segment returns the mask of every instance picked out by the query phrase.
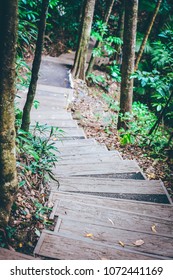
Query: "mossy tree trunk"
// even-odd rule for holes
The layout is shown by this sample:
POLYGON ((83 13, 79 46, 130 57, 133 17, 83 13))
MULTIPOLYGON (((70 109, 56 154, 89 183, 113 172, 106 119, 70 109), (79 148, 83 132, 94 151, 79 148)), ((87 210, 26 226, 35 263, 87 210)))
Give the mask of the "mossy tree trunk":
POLYGON ((88 48, 91 30, 93 18, 94 11, 95 5, 96 0, 85 0, 84 5, 83 13, 82 17, 80 34, 78 43, 78 47, 76 52, 75 59, 72 71, 73 76, 80 79, 85 80, 85 72, 88 48))
MULTIPOLYGON (((110 17, 111 13, 115 0, 109 0, 107 4, 107 11, 106 9, 105 15, 103 21, 106 25, 107 24, 110 17)), ((95 57, 92 55, 94 54, 92 54, 90 59, 86 73, 86 76, 88 76, 91 72, 94 66, 95 62, 95 57)), ((102 42, 98 40, 97 40, 94 47, 96 50, 96 48, 100 48, 102 46, 102 42)))
POLYGON ((16 49, 17 27, 17 20, 18 0, 6 0, 4 1, 0 1, 0 228, 5 228, 8 222, 10 214, 11 208, 17 187, 16 157, 15 150, 15 117, 14 108, 15 86, 15 67, 16 49))
MULTIPOLYGON (((125 0, 125 14, 124 29, 123 44, 122 71, 122 77, 120 95, 120 116, 125 114, 127 112, 131 112, 132 108, 133 92, 133 79, 131 79, 131 75, 134 71, 135 50, 136 40, 137 16, 138 10, 138 0, 125 0)), ((127 122, 123 121, 121 117, 119 117, 118 122, 118 129, 122 128, 127 129, 128 127, 127 122)))
POLYGON ((42 0, 42 4, 40 20, 38 29, 38 33, 34 58, 33 64, 32 67, 31 81, 30 83, 26 101, 23 110, 22 124, 21 127, 24 131, 29 131, 30 121, 30 114, 33 103, 35 97, 37 85, 39 69, 40 69, 42 51, 43 47, 45 30, 46 26, 46 20, 49 3, 49 0, 42 0))
POLYGON ((151 30, 155 21, 155 19, 157 15, 160 8, 160 6, 162 2, 162 0, 158 0, 158 1, 155 8, 153 15, 148 27, 145 35, 142 41, 138 54, 136 59, 135 68, 135 72, 138 68, 138 65, 142 57, 143 52, 149 36, 151 32, 151 30))

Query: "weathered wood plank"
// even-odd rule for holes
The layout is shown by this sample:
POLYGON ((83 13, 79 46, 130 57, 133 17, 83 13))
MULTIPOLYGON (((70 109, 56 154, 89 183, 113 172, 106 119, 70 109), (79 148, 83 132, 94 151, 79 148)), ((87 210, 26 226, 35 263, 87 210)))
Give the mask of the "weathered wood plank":
POLYGON ((61 218, 63 219, 58 220, 57 226, 55 228, 55 232, 59 232, 66 235, 71 236, 75 236, 76 238, 81 237, 85 237, 89 233, 93 235, 91 237, 95 245, 98 241, 103 243, 101 244, 106 244, 114 246, 119 244, 119 241, 123 242, 126 249, 127 248, 132 249, 136 251, 150 254, 154 254, 166 257, 173 258, 173 237, 165 237, 157 235, 152 232, 150 233, 138 232, 131 230, 116 229, 113 225, 107 226, 93 224, 85 221, 81 221, 73 220, 65 218, 61 218), (140 246, 134 246, 135 241, 141 239, 145 243, 140 246))
POLYGON ((60 160, 60 164, 66 165, 75 164, 92 164, 101 162, 108 163, 114 162, 114 164, 117 160, 121 160, 121 157, 118 152, 115 151, 113 152, 106 151, 106 152, 93 153, 89 154, 66 156, 61 156, 60 160))
POLYGON ((137 252, 124 248, 120 248, 120 246, 104 245, 100 242, 98 242, 95 245, 92 239, 86 238, 78 238, 61 235, 60 233, 56 234, 52 232, 48 232, 44 231, 42 234, 40 239, 35 249, 35 253, 41 256, 45 256, 51 258, 65 260, 99 260, 103 259, 112 260, 118 259, 119 260, 129 260, 142 259, 142 260, 149 259, 147 260, 156 259, 166 259, 160 256, 149 254, 137 252))
POLYGON ((57 112, 59 111, 55 112, 47 111, 45 113, 45 110, 39 110, 39 111, 38 113, 36 109, 32 109, 31 113, 31 117, 33 120, 41 122, 46 123, 46 121, 51 120, 59 120, 57 119, 66 120, 72 120, 72 115, 69 113, 65 111, 57 112))
MULTIPOLYGON (((93 153, 93 157, 95 152, 104 152, 108 150, 106 149, 105 145, 92 145, 92 144, 89 146, 82 146, 66 147, 59 147, 58 149, 61 156, 66 157, 64 156, 75 155, 82 155, 86 154, 85 155, 93 153)), ((68 131, 70 131, 69 129, 68 131)))
POLYGON ((110 208, 114 210, 119 210, 128 211, 131 213, 145 215, 155 218, 159 217, 160 219, 164 219, 169 221, 173 221, 173 208, 171 205, 159 204, 150 203, 146 202, 132 201, 117 199, 105 198, 88 195, 77 194, 71 193, 67 193, 56 191, 51 191, 49 199, 53 202, 55 203, 54 211, 52 213, 52 217, 53 219, 56 210, 56 206, 58 206, 62 199, 63 200, 67 200, 69 204, 69 206, 71 201, 75 201, 77 203, 84 203, 92 205, 102 207, 110 208))
MULTIPOLYGON (((171 203, 170 198, 163 186, 161 181, 137 180, 131 180, 129 179, 126 184, 126 180, 110 179, 106 180, 105 178, 93 178, 77 177, 73 178, 59 178, 60 191, 80 193, 100 196, 134 200, 154 202, 155 203, 164 203, 168 204, 171 203)), ((78 163, 80 164, 80 160, 78 163)), ((115 160, 116 162, 116 157, 115 160)), ((96 160, 95 161, 96 164, 96 160)))
POLYGON ((77 147, 81 146, 85 146, 98 145, 100 144, 93 138, 88 139, 87 137, 87 139, 83 139, 69 140, 60 141, 56 141, 56 146, 59 147, 68 147, 79 146, 77 147))
MULTIPOLYGON (((81 176, 94 175, 92 176, 98 175, 104 177, 107 175, 112 175, 119 176, 116 174, 128 174, 128 173, 136 175, 139 173, 140 177, 142 177, 138 179, 144 179, 144 178, 139 167, 136 162, 137 161, 131 160, 117 160, 116 163, 98 163, 94 165, 86 164, 84 164, 84 163, 79 166, 78 164, 60 165, 58 167, 55 174, 62 177, 61 175, 66 176, 64 177, 71 176, 81 176)), ((90 153, 92 148, 94 153, 96 147, 91 147, 90 151, 90 153)), ((69 150, 69 153, 73 154, 75 152, 69 150)), ((65 154, 67 154, 65 150, 65 154)), ((131 176, 128 177, 131 178, 131 176)), ((64 157, 64 152, 63 155, 64 157)))
MULTIPOLYGON (((77 122, 73 120, 64 120, 56 119, 58 120, 52 119, 45 120, 47 119, 43 120, 45 121, 42 120, 43 123, 44 121, 44 124, 48 124, 49 125, 58 127, 63 129, 64 127, 64 129, 71 128, 79 128, 77 122)), ((34 124, 35 122, 33 119, 31 123, 34 124)))
MULTIPOLYGON (((144 215, 140 213, 134 213, 129 211, 109 208, 107 207, 101 207, 97 205, 93 205, 74 201, 61 200, 59 203, 54 206, 54 209, 51 215, 51 219, 55 216, 60 217, 67 217, 70 219, 76 219, 79 221, 83 221, 101 225, 109 225, 113 224, 117 228, 141 232, 151 233, 153 225, 156 225, 156 229, 157 233, 154 234, 170 237, 172 237, 173 233, 173 226, 172 221, 161 219, 159 217, 155 217, 144 215)), ((161 217, 161 212, 160 215, 161 217)))
POLYGON ((54 93, 58 94, 63 95, 73 94, 73 89, 69 88, 66 88, 54 86, 46 85, 38 83, 38 92, 42 92, 41 91, 45 92, 54 93))
POLYGON ((24 254, 23 254, 9 250, 8 249, 0 248, 0 260, 38 260, 38 258, 35 258, 31 256, 24 254))
POLYGON ((114 192, 122 194, 122 193, 139 194, 165 194, 164 190, 161 185, 159 179, 158 181, 136 180, 116 180, 111 179, 105 180, 105 178, 92 178, 76 177, 74 178, 60 178, 59 181, 60 187, 60 191, 81 192, 89 192, 110 193, 114 192))

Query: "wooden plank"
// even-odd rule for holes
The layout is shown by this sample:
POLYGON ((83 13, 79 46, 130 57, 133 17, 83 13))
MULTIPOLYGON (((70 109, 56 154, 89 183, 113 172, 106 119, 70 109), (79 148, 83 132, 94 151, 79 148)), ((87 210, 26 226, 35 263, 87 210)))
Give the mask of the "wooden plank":
POLYGON ((108 226, 112 224, 114 227, 122 229, 140 232, 151 233, 152 231, 152 226, 155 225, 157 232, 154 234, 168 237, 172 237, 173 233, 173 225, 171 221, 165 219, 161 219, 158 217, 154 217, 128 211, 124 210, 114 209, 106 207, 101 207, 97 205, 93 205, 74 201, 61 200, 59 203, 54 206, 54 209, 50 217, 52 218, 56 216, 61 218, 66 217, 70 219, 76 219, 79 221, 84 221, 87 223, 89 222, 93 224, 103 225, 108 226))
POLYGON ((99 145, 97 141, 93 138, 88 138, 90 139, 86 138, 88 139, 84 139, 68 140, 60 141, 56 141, 56 146, 59 147, 68 147, 79 146, 77 147, 82 146, 98 145, 99 145))
POLYGON ((117 151, 111 152, 113 151, 108 152, 110 151, 106 152, 103 152, 87 154, 79 155, 61 156, 60 160, 60 164, 66 164, 64 165, 75 164, 92 164, 101 162, 108 163, 114 162, 114 164, 117 160, 121 160, 121 158, 118 152, 117 151))
MULTIPOLYGON (((170 204, 170 198, 160 181, 136 180, 131 180, 129 179, 126 183, 126 180, 111 179, 99 178, 94 178, 77 177, 73 178, 60 178, 59 181, 60 187, 59 189, 60 191, 80 193, 100 196, 134 200, 154 202, 155 203, 163 203, 170 204)), ((80 165, 80 160, 79 163, 80 165)))
POLYGON ((98 242, 95 245, 92 239, 86 238, 78 238, 61 235, 60 233, 56 234, 52 232, 44 231, 42 234, 40 239, 36 247, 34 252, 38 255, 55 259, 66 260, 100 260, 104 259, 111 260, 132 260, 139 259, 144 260, 166 259, 156 255, 143 253, 123 248, 120 248, 120 246, 104 245, 100 242, 98 242))
POLYGON ((41 84, 39 83, 37 88, 39 91, 48 92, 54 93, 62 95, 67 94, 71 94, 73 93, 73 89, 69 88, 65 88, 61 87, 53 86, 41 84))
POLYGON ((173 237, 167 237, 159 236, 152 232, 151 233, 137 232, 130 230, 117 229, 113 225, 107 226, 92 224, 88 222, 84 221, 70 220, 72 219, 62 218, 63 219, 58 219, 57 224, 55 228, 55 232, 70 236, 75 236, 76 238, 81 237, 85 237, 89 233, 93 235, 91 237, 95 245, 98 241, 103 243, 102 244, 110 245, 115 246, 113 245, 118 245, 120 241, 124 243, 125 248, 132 249, 136 251, 150 254, 154 254, 166 257, 173 258, 173 237), (135 241, 142 239, 145 243, 140 246, 134 246, 135 241))
POLYGON ((63 142, 63 139, 69 139, 67 138, 72 139, 84 139, 85 137, 85 135, 83 129, 76 127, 78 128, 59 128, 63 130, 63 135, 62 135, 58 138, 61 139, 63 142))
POLYGON ((32 109, 31 114, 31 118, 36 121, 41 121, 45 123, 47 122, 45 121, 52 120, 59 120, 57 119, 64 120, 72 120, 72 115, 69 113, 65 111, 61 112, 54 112, 54 113, 50 111, 46 111, 46 112, 42 110, 42 112, 40 109, 38 113, 36 109, 32 109))
POLYGON ((78 194, 61 192, 59 191, 51 191, 50 195, 49 200, 55 203, 54 212, 52 212, 52 217, 53 219, 56 210, 56 206, 62 201, 60 200, 67 200, 70 205, 71 200, 72 201, 76 201, 76 203, 86 203, 92 205, 98 205, 99 207, 103 207, 120 210, 127 211, 134 213, 140 214, 145 216, 145 215, 153 217, 153 218, 158 217, 161 219, 165 219, 169 221, 173 221, 173 208, 171 205, 159 204, 150 203, 146 202, 132 201, 118 199, 104 198, 95 196, 78 194))
POLYGON ((107 151, 106 147, 103 145, 92 145, 92 144, 89 146, 82 146, 66 147, 59 147, 58 149, 61 156, 66 157, 64 156, 75 155, 82 155, 86 154, 85 155, 93 153, 93 157, 95 152, 103 152, 107 151))
MULTIPOLYGON (((43 124, 47 124, 49 125, 58 127, 63 129, 64 127, 64 129, 67 128, 65 129, 70 128, 79 128, 77 122, 73 120, 64 120, 56 119, 58 120, 52 119, 45 120, 47 119, 41 121, 45 123, 43 124)), ((35 122, 33 119, 31 123, 34 124, 35 122)))
MULTIPOLYGON (((58 175, 62 177, 61 175, 71 176, 75 176, 100 175, 109 175, 124 174, 122 173, 128 174, 128 173, 132 174, 136 174, 141 173, 141 171, 139 167, 134 160, 117 160, 116 163, 98 163, 94 165, 86 164, 84 164, 84 163, 79 166, 78 164, 64 165, 59 165, 56 171, 56 175, 58 175)), ((76 151, 69 151, 72 155, 76 151)), ((88 149, 91 153, 92 146, 91 149, 88 149)), ((65 151, 65 155, 66 153, 68 155, 67 151, 65 151)), ((143 178, 144 179, 142 175, 141 174, 141 179, 143 178)), ((93 147, 94 151, 96 147, 93 147)), ((64 157, 64 153, 62 154, 64 157)))
POLYGON ((0 260, 38 260, 38 258, 35 258, 29 255, 23 254, 17 252, 2 248, 0 248, 0 260))
POLYGON ((164 190, 161 185, 159 179, 158 181, 136 180, 117 180, 101 178, 92 178, 77 177, 73 178, 61 178, 59 179, 60 189, 62 191, 66 191, 85 192, 85 191, 89 192, 110 193, 114 192, 118 193, 143 194, 165 194, 164 190))

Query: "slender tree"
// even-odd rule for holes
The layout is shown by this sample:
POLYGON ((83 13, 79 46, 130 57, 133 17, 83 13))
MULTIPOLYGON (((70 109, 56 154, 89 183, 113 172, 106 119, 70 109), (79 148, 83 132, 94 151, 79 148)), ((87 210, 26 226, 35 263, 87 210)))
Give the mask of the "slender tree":
POLYGON ((33 63, 32 68, 31 80, 26 100, 23 111, 22 123, 21 128, 25 131, 29 131, 30 121, 30 114, 33 103, 35 97, 37 85, 39 69, 40 69, 42 51, 43 47, 45 30, 46 26, 46 18, 49 4, 49 0, 42 0, 42 4, 40 20, 38 29, 38 33, 36 45, 35 54, 33 63))
MULTIPOLYGON (((131 79, 131 75, 134 71, 135 50, 136 36, 137 21, 138 5, 138 0, 125 0, 125 17, 124 26, 123 47, 122 69, 122 77, 120 95, 120 116, 125 114, 127 112, 131 112, 132 108, 133 92, 133 79, 131 79)), ((126 129, 127 128, 127 124, 123 121, 121 117, 119 117, 118 122, 118 129, 122 128, 122 127, 126 129)))
MULTIPOLYGON (((115 0, 109 0, 107 4, 107 10, 106 10, 103 22, 106 24, 107 24, 110 17, 111 13, 115 0)), ((86 73, 86 76, 88 76, 92 70, 95 62, 95 58, 93 54, 92 54, 90 59, 86 73)), ((100 48, 102 44, 102 42, 98 40, 97 40, 95 44, 94 48, 100 48)))
POLYGON ((4 1, 0 1, 0 228, 5 228, 8 222, 10 214, 11 208, 18 183, 17 182, 16 162, 15 149, 15 124, 14 126, 15 118, 14 108, 15 86, 15 67, 16 49, 17 27, 17 20, 18 0, 6 0, 4 1))
POLYGON ((135 72, 138 68, 138 65, 141 59, 142 55, 144 51, 145 46, 147 42, 148 38, 150 34, 157 15, 160 8, 160 6, 162 2, 162 0, 158 0, 154 11, 153 15, 146 31, 146 33, 142 41, 138 54, 136 59, 135 68, 135 72))
POLYGON ((85 80, 85 72, 87 56, 89 42, 93 17, 95 5, 96 0, 85 0, 84 3, 83 13, 82 17, 80 34, 78 43, 78 47, 76 52, 75 59, 72 71, 73 76, 80 79, 85 80))
MULTIPOLYGON (((121 3, 119 14, 119 18, 118 23, 117 32, 116 36, 118 37, 123 41, 124 25, 124 18, 125 14, 124 5, 124 0, 122 0, 121 3)), ((122 45, 118 44, 115 46, 116 52, 116 63, 120 65, 121 63, 122 49, 122 45)))

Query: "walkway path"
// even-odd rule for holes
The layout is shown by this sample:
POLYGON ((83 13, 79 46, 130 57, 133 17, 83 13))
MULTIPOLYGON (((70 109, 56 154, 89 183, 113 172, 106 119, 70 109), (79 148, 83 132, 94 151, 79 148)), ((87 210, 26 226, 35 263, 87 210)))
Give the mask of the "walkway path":
POLYGON ((60 160, 56 167, 54 172, 60 183, 60 188, 55 182, 51 183, 50 201, 54 203, 51 219, 55 221, 54 231, 43 231, 35 249, 35 255, 55 259, 166 259, 173 258, 173 208, 168 194, 161 181, 148 181, 136 162, 131 160, 123 160, 117 151, 108 151, 105 145, 101 145, 93 139, 86 139, 84 131, 78 125, 66 108, 73 95, 73 90, 69 88, 67 72, 72 63, 73 53, 64 55, 59 58, 53 58, 47 57, 43 59, 37 95, 41 105, 38 110, 33 109, 32 114, 33 121, 37 121, 62 128, 65 132, 63 142, 55 141, 60 153, 60 160))

